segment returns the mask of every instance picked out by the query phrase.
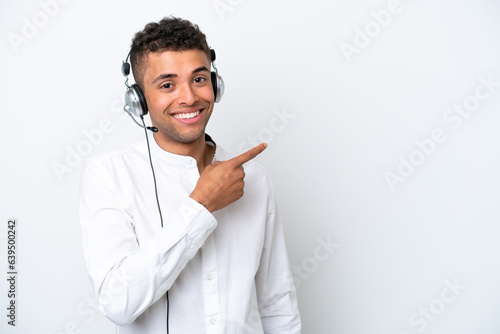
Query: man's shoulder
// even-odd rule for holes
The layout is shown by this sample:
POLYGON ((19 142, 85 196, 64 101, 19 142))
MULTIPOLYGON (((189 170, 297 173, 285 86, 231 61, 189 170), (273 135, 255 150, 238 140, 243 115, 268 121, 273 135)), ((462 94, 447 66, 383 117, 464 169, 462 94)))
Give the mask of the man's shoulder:
POLYGON ((85 164, 86 167, 101 168, 111 168, 109 167, 125 164, 135 163, 139 160, 144 160, 147 153, 147 149, 143 140, 137 140, 139 141, 134 141, 108 151, 97 154, 86 159, 85 164))

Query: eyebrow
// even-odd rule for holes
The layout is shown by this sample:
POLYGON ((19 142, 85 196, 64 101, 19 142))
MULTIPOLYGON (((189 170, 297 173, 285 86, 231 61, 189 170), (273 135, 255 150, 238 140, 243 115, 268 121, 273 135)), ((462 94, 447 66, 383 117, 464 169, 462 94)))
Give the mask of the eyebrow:
MULTIPOLYGON (((170 78, 177 77, 177 74, 169 74, 165 73, 167 74, 162 74, 157 77, 153 82, 154 85, 158 81, 170 78)), ((211 72, 210 71, 207 67, 203 66, 201 66, 192 71, 192 74, 194 74, 205 71, 207 72, 211 72)))

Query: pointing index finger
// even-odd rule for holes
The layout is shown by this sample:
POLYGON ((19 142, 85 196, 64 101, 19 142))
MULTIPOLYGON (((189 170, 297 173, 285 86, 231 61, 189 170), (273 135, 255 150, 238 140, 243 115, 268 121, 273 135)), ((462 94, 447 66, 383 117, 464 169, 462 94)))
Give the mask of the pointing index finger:
POLYGON ((265 143, 261 143, 255 147, 227 161, 232 163, 234 167, 238 167, 251 160, 254 158, 267 148, 267 144, 265 143))

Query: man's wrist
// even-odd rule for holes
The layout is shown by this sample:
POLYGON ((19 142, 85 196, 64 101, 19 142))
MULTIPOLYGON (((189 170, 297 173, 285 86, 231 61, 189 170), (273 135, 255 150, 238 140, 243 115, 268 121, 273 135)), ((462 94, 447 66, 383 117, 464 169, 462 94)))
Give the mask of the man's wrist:
POLYGON ((191 198, 207 209, 208 211, 212 213, 212 212, 207 205, 206 201, 195 194, 192 193, 189 197, 191 198))

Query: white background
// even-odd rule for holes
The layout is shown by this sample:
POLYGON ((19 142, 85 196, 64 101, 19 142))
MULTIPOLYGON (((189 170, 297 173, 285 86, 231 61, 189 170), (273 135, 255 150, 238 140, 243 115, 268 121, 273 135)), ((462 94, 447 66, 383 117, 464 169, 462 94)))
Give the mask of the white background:
POLYGON ((217 66, 226 83, 226 94, 216 107, 208 131, 218 143, 236 155, 255 137, 269 141, 269 147, 257 160, 267 168, 273 180, 284 221, 290 257, 294 266, 304 333, 372 334, 459 333, 500 334, 500 156, 500 115, 500 4, 494 0, 306 1, 223 0, 211 1, 128 1, 0 1, 0 33, 1 154, 0 214, 1 228, 0 333, 114 333, 114 325, 93 309, 92 293, 82 257, 77 205, 81 158, 105 151, 145 135, 121 110, 125 85, 119 67, 128 52, 132 35, 147 23, 171 14, 197 22, 217 53, 217 66), (16 328, 7 325, 7 281, 6 228, 8 218, 18 218, 18 287, 16 328), (84 133, 98 128, 102 122, 109 122, 108 131, 90 146, 84 133), (466 102, 472 111, 465 119, 447 111, 466 102), (330 242, 338 245, 330 255, 321 245, 330 242), (434 131, 439 133, 440 143, 429 144, 434 131), (341 50, 348 44, 357 51, 349 55, 341 50), (481 80, 493 82, 487 90, 481 80), (391 172, 395 184, 386 179, 391 172), (70 155, 78 149, 85 154, 70 155), (482 101, 473 95, 480 91, 482 101))

